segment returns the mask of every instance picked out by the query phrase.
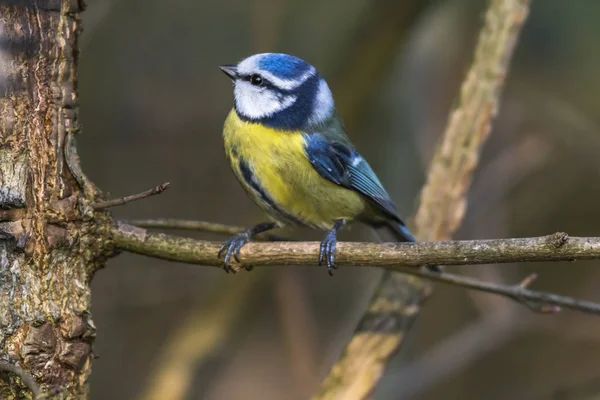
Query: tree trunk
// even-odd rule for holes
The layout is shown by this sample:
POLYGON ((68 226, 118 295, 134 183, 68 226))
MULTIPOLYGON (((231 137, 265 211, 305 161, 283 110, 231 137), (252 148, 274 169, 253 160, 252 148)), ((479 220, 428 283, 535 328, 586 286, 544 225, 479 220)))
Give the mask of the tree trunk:
MULTIPOLYGON (((72 135, 78 131, 77 60, 77 39, 81 30, 79 15, 83 5, 81 0, 0 0, 0 168, 0 360, 19 366, 33 376, 44 391, 60 392, 59 398, 84 398, 87 394, 87 380, 90 370, 95 329, 90 316, 90 283, 93 273, 104 265, 108 244, 102 232, 108 223, 102 214, 94 213, 85 197, 76 156, 67 144, 72 143, 72 135)), ((32 396, 17 376, 9 372, 0 372, 0 399, 32 396)))

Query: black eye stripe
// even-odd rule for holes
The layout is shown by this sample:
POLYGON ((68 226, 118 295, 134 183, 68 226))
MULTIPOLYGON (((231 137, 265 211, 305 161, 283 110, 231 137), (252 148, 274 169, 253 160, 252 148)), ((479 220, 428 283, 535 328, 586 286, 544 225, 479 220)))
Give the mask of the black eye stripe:
POLYGON ((258 74, 246 74, 244 75, 240 75, 241 80, 247 81, 252 83, 253 78, 257 78, 261 79, 263 84, 272 84, 269 80, 258 74))
MULTIPOLYGON (((305 81, 299 86, 292 89, 285 89, 281 88, 273 83, 262 75, 260 75, 262 79, 262 84, 256 87, 266 88, 274 91, 279 93, 283 95, 290 94, 294 94, 305 86, 310 84, 313 79, 314 75, 310 78, 305 81)), ((238 79, 248 82, 252 84, 251 80, 253 76, 259 74, 240 74, 238 79)))
MULTIPOLYGON (((262 85, 261 83, 260 87, 266 87, 277 91, 286 92, 286 91, 279 88, 270 81, 264 77, 262 76, 261 75, 262 81, 262 85)), ((252 77, 258 74, 243 74, 245 75, 240 75, 240 79, 244 81, 248 82, 252 84, 252 77)))

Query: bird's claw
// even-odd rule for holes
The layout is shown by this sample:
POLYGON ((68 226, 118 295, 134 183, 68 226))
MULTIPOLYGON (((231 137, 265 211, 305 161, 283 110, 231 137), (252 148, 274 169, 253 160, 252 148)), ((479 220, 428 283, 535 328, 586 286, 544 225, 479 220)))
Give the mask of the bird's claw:
POLYGON ((333 276, 333 270, 338 268, 335 264, 335 251, 337 243, 336 232, 332 230, 333 231, 328 232, 323 240, 320 245, 320 249, 318 263, 319 266, 326 262, 327 265, 329 276, 333 276))
MULTIPOLYGON (((235 268, 230 264, 232 255, 236 262, 240 263, 240 251, 243 246, 250 241, 250 235, 246 232, 241 232, 226 240, 219 250, 218 254, 218 258, 222 257, 223 253, 225 254, 224 258, 223 267, 227 273, 231 272, 235 274, 238 270, 238 268, 235 268)), ((250 266, 246 266, 245 269, 249 271, 253 268, 250 266)))

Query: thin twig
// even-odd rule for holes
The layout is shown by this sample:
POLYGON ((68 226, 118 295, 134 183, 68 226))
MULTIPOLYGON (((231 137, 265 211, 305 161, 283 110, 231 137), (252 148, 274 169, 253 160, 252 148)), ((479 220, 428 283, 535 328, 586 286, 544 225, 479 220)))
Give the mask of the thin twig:
MULTIPOLYGON (((168 218, 158 218, 156 219, 144 219, 128 220, 124 222, 143 228, 166 229, 174 229, 189 230, 229 235, 234 235, 246 229, 245 227, 228 225, 203 221, 168 218)), ((278 241, 293 241, 292 239, 273 234, 263 233, 258 235, 254 238, 255 240, 278 241)))
POLYGON ((166 190, 170 185, 168 181, 149 190, 136 194, 124 197, 102 201, 97 202, 92 204, 91 207, 97 210, 109 208, 123 205, 139 200, 155 195, 159 194, 166 190))
POLYGON ((600 304, 592 302, 561 296, 550 293, 540 292, 536 292, 529 289, 529 285, 534 281, 537 275, 533 274, 527 276, 519 283, 512 285, 507 285, 491 283, 463 276, 445 273, 440 274, 428 271, 412 270, 406 269, 405 273, 425 278, 430 280, 453 285, 473 290, 500 295, 520 303, 537 313, 550 314, 559 312, 561 307, 568 308, 595 314, 600 314, 600 304))
POLYGON ((64 154, 66 164, 69 170, 82 189, 86 198, 94 200, 101 192, 85 174, 83 171, 77 149, 76 136, 80 129, 75 129, 68 132, 65 139, 64 154))
MULTIPOLYGON (((434 273, 406 266, 435 265, 459 265, 543 261, 554 261, 600 259, 600 237, 569 237, 564 233, 532 238, 408 243, 362 243, 340 242, 335 253, 339 265, 384 268, 388 270, 469 289, 501 295, 525 305, 534 311, 546 313, 558 311, 557 306, 600 315, 600 304, 548 293, 532 291, 528 287, 535 277, 529 276, 517 285, 506 285, 490 283, 467 277, 445 273, 434 273)), ((120 223, 112 231, 116 247, 134 253, 172 261, 221 267, 223 261, 216 256, 222 243, 147 232, 143 229, 120 223)), ((316 242, 278 242, 274 243, 249 243, 241 249, 240 266, 279 265, 315 265, 320 244, 316 242)), ((414 307, 401 312, 414 312, 414 307)))
POLYGON ((0 361, 0 372, 6 372, 11 373, 19 377, 23 384, 30 390, 32 394, 34 399, 41 399, 45 397, 44 394, 35 380, 29 373, 20 367, 16 365, 6 362, 0 361))

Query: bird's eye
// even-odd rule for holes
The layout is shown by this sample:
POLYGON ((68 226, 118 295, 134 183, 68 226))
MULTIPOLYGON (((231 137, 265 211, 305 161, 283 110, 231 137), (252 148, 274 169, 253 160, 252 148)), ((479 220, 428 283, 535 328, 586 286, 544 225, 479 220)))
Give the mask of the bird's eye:
POLYGON ((253 74, 250 78, 251 85, 260 86, 263 84, 263 79, 260 75, 256 74, 253 74))

